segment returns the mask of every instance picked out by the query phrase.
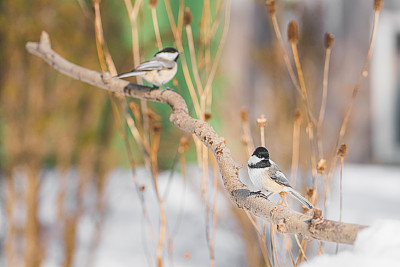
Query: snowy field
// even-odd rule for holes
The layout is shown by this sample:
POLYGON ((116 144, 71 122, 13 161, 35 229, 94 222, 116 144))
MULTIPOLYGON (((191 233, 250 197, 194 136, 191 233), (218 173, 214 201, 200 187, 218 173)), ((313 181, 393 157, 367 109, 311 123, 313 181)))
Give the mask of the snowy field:
MULTIPOLYGON (((339 255, 309 256, 310 262, 302 266, 355 266, 348 261, 356 263, 360 266, 392 266, 390 260, 395 259, 400 263, 400 167, 346 164, 344 169, 343 188, 343 222, 374 225, 360 234, 355 246, 341 245, 339 255)), ((103 227, 101 242, 95 254, 94 267, 113 266, 154 266, 155 246, 143 217, 142 208, 130 170, 116 170, 111 173, 105 195, 106 205, 106 215, 103 227)), ((165 202, 168 227, 172 240, 172 254, 164 253, 165 266, 209 266, 209 255, 206 238, 205 209, 201 201, 199 189, 201 178, 196 168, 188 168, 188 179, 185 185, 179 175, 174 176, 165 202)), ((231 214, 227 201, 221 194, 218 200, 218 227, 215 248, 216 266, 246 266, 245 251, 241 238, 241 232, 231 214)), ((58 190, 58 174, 53 171, 45 171, 43 181, 40 202, 40 218, 50 240, 44 266, 60 266, 62 262, 62 236, 54 227, 56 223, 56 198, 58 190)), ((89 247, 92 234, 99 219, 88 211, 81 220, 78 230, 78 244, 75 255, 74 266, 87 266, 89 258, 89 247)), ((145 195, 147 211, 158 235, 159 212, 149 173, 143 169, 137 171, 140 184, 146 186, 145 195)), ((328 212, 325 218, 335 220, 339 218, 338 184, 335 184, 332 189, 328 212)), ((93 205, 94 192, 86 192, 85 206, 90 210, 93 205)), ((159 175, 161 193, 166 188, 169 172, 159 175)), ((335 244, 328 243, 325 248, 328 254, 333 254, 335 244)), ((69 175, 72 189, 76 175, 72 170, 69 175)), ((68 199, 72 209, 75 202, 72 194, 68 199)), ((0 223, 4 226, 3 214, 0 214, 0 223)), ((213 192, 209 192, 210 198, 213 192)), ((5 233, 1 233, 2 239, 5 233)))

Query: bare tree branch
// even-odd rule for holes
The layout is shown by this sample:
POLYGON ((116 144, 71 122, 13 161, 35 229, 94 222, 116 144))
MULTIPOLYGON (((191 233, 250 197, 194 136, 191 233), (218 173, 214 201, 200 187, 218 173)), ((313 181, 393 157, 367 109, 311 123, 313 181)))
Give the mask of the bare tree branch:
POLYGON ((298 213, 286 207, 275 204, 257 194, 250 194, 249 188, 240 181, 237 165, 232 158, 230 151, 224 142, 207 122, 190 117, 185 100, 178 94, 170 90, 160 90, 145 86, 136 85, 120 79, 111 77, 108 73, 100 73, 81 67, 69 62, 53 51, 51 47, 49 37, 46 32, 42 32, 40 43, 28 42, 26 47, 29 52, 41 58, 58 71, 74 79, 88 83, 97 87, 131 97, 168 104, 172 109, 170 120, 177 127, 186 132, 195 134, 213 153, 218 163, 225 188, 238 207, 249 211, 254 215, 266 220, 277 226, 278 231, 285 233, 301 234, 306 238, 316 239, 326 241, 351 244, 355 241, 358 232, 366 226, 337 222, 323 219, 320 210, 315 210, 314 216, 298 213))

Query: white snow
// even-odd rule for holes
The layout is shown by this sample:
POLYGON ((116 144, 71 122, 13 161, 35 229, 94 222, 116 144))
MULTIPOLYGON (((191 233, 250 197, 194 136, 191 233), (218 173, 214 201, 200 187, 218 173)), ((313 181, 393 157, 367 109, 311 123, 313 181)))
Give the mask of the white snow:
POLYGON ((326 267, 349 266, 369 267, 384 266, 400 266, 400 221, 396 220, 380 220, 370 227, 361 231, 358 235, 354 246, 349 250, 340 252, 336 255, 329 255, 327 254, 316 257, 307 263, 300 266, 304 267, 318 267, 322 266, 326 267))
MULTIPOLYGON (((334 255, 336 243, 325 243, 324 249, 326 254, 321 256, 313 256, 311 247, 308 257, 309 261, 308 266, 332 266, 342 266, 393 266, 393 260, 399 267, 400 244, 400 167, 371 165, 354 165, 345 163, 343 174, 343 222, 372 225, 360 234, 354 246, 340 245, 339 255, 334 255)), ((155 266, 155 246, 143 217, 142 209, 130 170, 114 170, 110 175, 105 193, 106 212, 99 246, 94 255, 94 267, 116 266, 155 266)), ((209 266, 209 253, 206 240, 205 209, 200 193, 201 173, 195 166, 187 168, 188 175, 186 185, 180 175, 174 175, 165 205, 168 227, 172 237, 172 255, 168 254, 167 245, 164 251, 164 264, 169 267, 172 256, 172 266, 209 266), (186 258, 184 253, 189 253, 190 257, 186 258)), ((57 216, 57 197, 59 188, 60 174, 55 171, 44 171, 39 202, 39 215, 47 243, 46 257, 43 266, 49 267, 62 265, 63 254, 62 233, 56 226, 57 216)), ((231 212, 228 201, 220 194, 218 198, 218 225, 215 248, 216 266, 246 266, 245 249, 240 230, 231 212)), ((99 218, 93 211, 95 192, 91 189, 86 191, 84 205, 87 209, 78 226, 77 244, 73 266, 88 266, 90 241, 99 218)), ((139 167, 137 173, 140 184, 147 186, 144 194, 147 211, 158 239, 159 209, 149 172, 139 167)), ((337 174, 330 194, 328 211, 325 218, 335 220, 339 219, 339 193, 338 176, 337 174)), ((68 211, 72 211, 76 202, 75 195, 78 173, 72 169, 68 174, 68 211)), ((160 174, 159 183, 162 193, 166 187, 169 172, 160 174)), ((17 182, 23 184, 24 175, 20 175, 17 182)), ((4 225, 5 221, 2 213, 0 213, 0 222, 4 225)), ((241 170, 241 178, 245 178, 245 170, 241 170)), ((213 191, 209 191, 208 198, 213 197, 213 191)), ((25 216, 18 216, 17 220, 22 220, 25 216)), ((20 215, 24 215, 24 210, 19 210, 20 215)), ((0 239, 4 237, 4 230, 0 235, 0 239)), ((211 189, 212 178, 208 183, 211 189)), ((223 188, 219 188, 221 192, 225 193, 223 188)), ((253 243, 258 246, 257 239, 253 243)))

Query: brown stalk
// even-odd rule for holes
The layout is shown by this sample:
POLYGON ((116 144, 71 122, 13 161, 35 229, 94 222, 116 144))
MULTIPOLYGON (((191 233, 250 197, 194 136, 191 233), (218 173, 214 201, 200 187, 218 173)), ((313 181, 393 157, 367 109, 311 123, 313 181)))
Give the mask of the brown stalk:
MULTIPOLYGON (((343 169, 344 159, 347 153, 347 146, 346 144, 342 144, 339 149, 337 153, 337 155, 340 159, 341 163, 340 174, 340 209, 339 222, 342 222, 342 213, 343 201, 342 197, 343 173, 343 169)), ((338 253, 339 245, 337 242, 336 249, 336 253, 338 253)))
POLYGON ((258 239, 259 244, 261 249, 264 260, 264 261, 268 267, 272 267, 271 261, 269 257, 268 252, 266 245, 266 240, 265 236, 261 234, 261 229, 260 231, 259 227, 256 222, 256 218, 251 215, 248 211, 245 211, 246 214, 249 220, 252 224, 256 232, 258 239))
POLYGON ((290 185, 295 186, 297 172, 298 168, 299 158, 300 135, 300 128, 302 120, 302 115, 300 110, 296 110, 294 114, 293 138, 292 157, 292 162, 290 180, 290 185))
POLYGON ((319 157, 323 157, 323 150, 321 136, 321 128, 323 121, 326 108, 327 98, 328 79, 330 60, 331 53, 332 47, 334 40, 333 34, 329 33, 329 32, 325 34, 325 47, 326 51, 325 55, 325 59, 323 75, 322 94, 322 98, 320 110, 318 119, 317 128, 317 135, 318 151, 319 157))
POLYGON ((70 77, 96 86, 103 89, 136 98, 168 104, 172 109, 170 120, 174 125, 188 133, 196 135, 213 153, 218 163, 224 186, 232 200, 241 208, 248 210, 253 214, 277 225, 280 232, 285 233, 301 234, 306 238, 310 238, 327 241, 352 244, 358 232, 366 226, 337 222, 323 219, 319 212, 313 217, 306 214, 300 214, 286 207, 279 206, 267 200, 250 193, 249 189, 239 180, 237 165, 232 158, 230 152, 223 139, 217 135, 210 125, 203 121, 194 119, 189 115, 187 105, 180 95, 170 90, 155 90, 149 87, 137 85, 112 77, 106 73, 102 74, 73 64, 67 61, 54 52, 51 48, 49 37, 47 33, 43 32, 40 43, 27 42, 26 48, 29 52, 40 57, 51 66, 60 72, 70 77))
POLYGON ((157 45, 160 52, 163 48, 163 46, 162 44, 160 32, 158 24, 156 8, 155 6, 151 6, 152 19, 153 21, 154 30, 156 38, 157 45))
MULTIPOLYGON (((134 181, 140 200, 142 208, 142 212, 151 235, 154 244, 156 244, 155 232, 148 215, 146 205, 143 196, 135 170, 136 166, 130 142, 123 129, 123 123, 119 114, 118 105, 115 98, 110 95, 115 119, 116 119, 119 132, 124 141, 132 171, 134 181)), ((99 58, 100 62, 104 62, 104 54, 111 72, 114 77, 117 73, 115 66, 105 45, 103 34, 99 4, 99 0, 95 0, 94 3, 95 11, 96 41, 101 44, 98 48, 99 58), (106 53, 102 51, 104 46, 106 53), (102 40, 100 42, 96 40, 102 40)), ((129 16, 131 24, 132 37, 137 36, 137 23, 136 19, 143 0, 137 0, 133 8, 130 0, 126 0, 125 3, 129 16)), ((133 38, 133 50, 135 65, 139 65, 140 61, 139 52, 139 47, 138 38, 133 38)), ((127 111, 127 103, 125 98, 121 103, 123 104, 125 118, 132 131, 133 136, 135 137, 135 127, 132 127, 132 119, 127 111)), ((148 120, 145 115, 143 121, 144 129, 144 133, 149 132, 148 131, 148 120)), ((142 142, 145 148, 149 148, 147 136, 143 134, 142 142)), ((147 112, 147 105, 145 101, 141 100, 142 113, 147 112)), ((146 162, 150 162, 145 152, 144 157, 146 162)), ((138 78, 138 83, 142 83, 141 78, 138 78)), ((106 65, 101 63, 102 68, 106 65)), ((106 72, 106 69, 102 70, 106 72)))
POLYGON ((15 250, 15 243, 17 230, 17 226, 14 220, 14 210, 16 210, 17 202, 17 196, 14 184, 14 176, 10 173, 6 178, 6 183, 7 189, 5 192, 5 206, 7 226, 6 231, 6 237, 4 243, 4 253, 6 260, 7 266, 15 266, 16 259, 15 250))
MULTIPOLYGON (((219 190, 219 184, 218 180, 219 178, 218 165, 215 159, 216 158, 211 158, 211 162, 213 175, 214 185, 214 195, 212 212, 213 222, 213 232, 211 240, 210 248, 212 249, 212 253, 213 259, 215 258, 214 253, 214 248, 216 239, 216 235, 218 223, 218 217, 217 202, 219 190)), ((211 255, 211 250, 210 253, 211 255)))
POLYGON ((260 114, 262 115, 257 119, 257 124, 259 128, 260 132, 260 142, 262 147, 264 147, 266 146, 265 141, 265 128, 267 124, 267 121, 264 114, 260 114))
MULTIPOLYGON (((302 245, 301 244, 297 235, 295 233, 294 235, 295 239, 301 253, 306 260, 307 262, 307 256, 306 258, 305 250, 304 250, 302 245)), ((287 194, 283 192, 282 191, 281 196, 284 200, 285 203, 287 207, 290 207, 288 203, 286 195, 287 195, 287 194)), ((300 257, 300 252, 299 255, 300 257)))
POLYGON ((201 103, 202 107, 201 110, 205 112, 205 106, 207 99, 211 94, 212 90, 212 83, 214 79, 219 61, 222 54, 222 51, 226 40, 229 27, 230 19, 230 7, 231 1, 227 0, 226 5, 225 14, 225 18, 223 31, 216 54, 214 58, 214 59, 210 73, 207 80, 203 94, 201 96, 201 103))
POLYGON ((192 16, 188 7, 185 10, 185 26, 189 48, 191 60, 192 69, 197 88, 199 95, 202 95, 203 91, 203 89, 199 73, 197 66, 196 58, 196 54, 194 46, 192 30, 191 26, 192 16))
MULTIPOLYGON (((362 82, 364 78, 368 76, 368 72, 367 71, 372 53, 374 45, 377 27, 378 25, 380 11, 383 4, 383 0, 374 0, 374 16, 372 32, 369 44, 368 52, 361 71, 356 84, 353 90, 352 95, 343 120, 337 141, 336 141, 334 153, 339 149, 339 145, 342 141, 346 132, 348 124, 354 103, 362 82)), ((337 158, 332 155, 330 169, 328 174, 327 183, 328 185, 332 179, 333 173, 336 166, 336 162, 337 158)), ((327 197, 329 193, 329 188, 326 184, 325 191, 325 211, 327 207, 327 197)))
POLYGON ((246 149, 247 155, 247 157, 250 157, 255 149, 253 140, 251 134, 250 126, 248 118, 248 111, 245 107, 240 110, 242 127, 243 134, 241 139, 246 149))

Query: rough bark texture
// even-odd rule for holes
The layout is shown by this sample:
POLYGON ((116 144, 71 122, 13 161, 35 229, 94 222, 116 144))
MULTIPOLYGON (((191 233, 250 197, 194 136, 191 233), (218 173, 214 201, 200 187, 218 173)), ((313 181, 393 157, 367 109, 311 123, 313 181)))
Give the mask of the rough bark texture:
POLYGON ((278 232, 300 234, 306 238, 316 239, 324 241, 352 244, 355 240, 358 232, 366 226, 336 222, 323 219, 320 210, 315 210, 314 216, 298 213, 286 207, 274 204, 260 195, 250 193, 247 187, 240 181, 237 166, 232 158, 230 151, 224 142, 207 122, 190 117, 186 103, 180 95, 170 90, 160 90, 134 84, 112 77, 107 73, 102 74, 76 65, 67 61, 52 50, 48 34, 43 32, 39 43, 28 42, 26 47, 29 52, 41 58, 58 71, 74 79, 88 83, 97 87, 131 97, 168 104, 173 110, 169 120, 177 127, 186 132, 195 134, 213 153, 217 160, 225 188, 239 208, 248 210, 254 215, 264 219, 277 226, 278 232))

